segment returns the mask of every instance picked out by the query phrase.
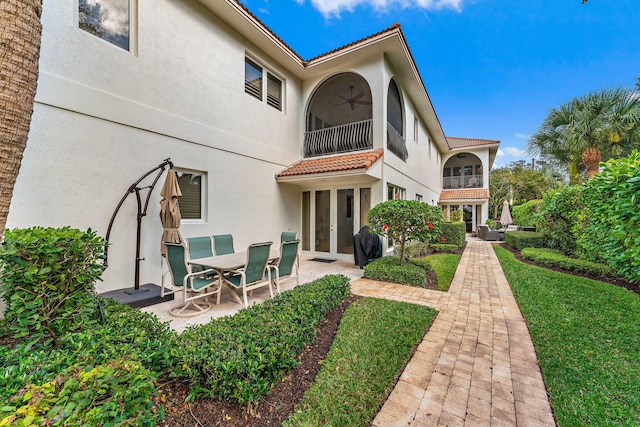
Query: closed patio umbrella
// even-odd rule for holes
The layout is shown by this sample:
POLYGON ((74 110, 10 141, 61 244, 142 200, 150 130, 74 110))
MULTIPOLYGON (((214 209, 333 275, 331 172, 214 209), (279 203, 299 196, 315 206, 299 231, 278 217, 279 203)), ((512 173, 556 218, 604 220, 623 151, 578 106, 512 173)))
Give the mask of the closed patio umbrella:
POLYGON ((501 223, 503 227, 513 224, 513 219, 510 213, 508 202, 505 200, 504 202, 502 211, 500 219, 500 223, 501 223))
POLYGON ((163 242, 182 243, 183 239, 179 232, 181 216, 178 200, 182 195, 178 182, 176 173, 173 169, 169 169, 163 186, 160 194, 163 198, 160 202, 161 209, 160 214, 160 219, 163 226, 163 232, 161 242, 161 254, 165 257, 167 252, 166 247, 163 242))

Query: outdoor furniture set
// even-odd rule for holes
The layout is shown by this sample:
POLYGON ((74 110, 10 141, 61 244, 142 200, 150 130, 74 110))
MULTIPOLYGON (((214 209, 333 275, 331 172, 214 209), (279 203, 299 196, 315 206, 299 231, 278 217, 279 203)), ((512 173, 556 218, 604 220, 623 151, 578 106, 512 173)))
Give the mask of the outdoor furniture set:
POLYGON ((170 309, 170 314, 177 317, 189 317, 198 315, 208 311, 213 305, 210 298, 216 295, 216 305, 219 305, 222 288, 227 287, 237 303, 243 303, 248 308, 248 295, 255 289, 266 286, 273 298, 272 284, 280 294, 280 279, 287 277, 294 277, 299 285, 299 241, 295 232, 282 232, 279 250, 271 248, 272 242, 253 243, 243 252, 234 252, 233 239, 230 234, 186 238, 186 244, 165 242, 167 249, 167 261, 169 269, 163 276, 163 292, 165 276, 171 276, 171 285, 174 290, 181 288, 183 295, 183 303, 170 309), (239 298, 237 291, 242 291, 243 300, 239 298))

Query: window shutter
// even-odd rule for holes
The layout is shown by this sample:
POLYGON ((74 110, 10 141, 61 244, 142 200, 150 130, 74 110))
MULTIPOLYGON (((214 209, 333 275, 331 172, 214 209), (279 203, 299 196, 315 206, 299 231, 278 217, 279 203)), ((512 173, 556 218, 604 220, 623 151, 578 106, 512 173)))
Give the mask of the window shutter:
POLYGON ((245 62, 245 92, 257 98, 258 99, 262 100, 262 68, 246 57, 245 62))
POLYGON ((267 72, 267 104, 277 109, 277 110, 281 110, 281 95, 282 97, 281 88, 282 84, 280 80, 267 72))
POLYGON ((202 219, 201 209, 202 203, 202 176, 188 173, 184 173, 178 177, 178 183, 182 192, 182 196, 178 200, 182 219, 202 219))

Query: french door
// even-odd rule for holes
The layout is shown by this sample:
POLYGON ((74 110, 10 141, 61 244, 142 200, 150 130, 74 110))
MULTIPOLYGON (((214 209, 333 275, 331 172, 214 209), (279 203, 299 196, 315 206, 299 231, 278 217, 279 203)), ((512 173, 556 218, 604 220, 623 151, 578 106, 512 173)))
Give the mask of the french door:
POLYGON ((339 258, 350 258, 353 254, 353 236, 361 227, 367 223, 366 217, 370 207, 371 193, 370 188, 334 186, 303 191, 302 198, 303 205, 302 209, 303 215, 302 249, 315 254, 339 258))

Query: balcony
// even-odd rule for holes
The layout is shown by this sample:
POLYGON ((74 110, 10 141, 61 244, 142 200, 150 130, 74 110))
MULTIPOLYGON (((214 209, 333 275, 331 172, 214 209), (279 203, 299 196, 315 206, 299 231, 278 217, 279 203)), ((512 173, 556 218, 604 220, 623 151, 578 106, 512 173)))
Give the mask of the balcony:
POLYGON ((405 162, 408 157, 408 153, 405 141, 403 136, 388 122, 387 123, 387 148, 393 153, 405 162))
POLYGON ((365 150, 373 148, 372 139, 372 119, 361 121, 308 132, 305 133, 304 148, 304 157, 311 157, 348 152, 355 151, 365 150))
POLYGON ((452 176, 443 178, 443 189, 473 188, 483 188, 483 175, 468 175, 466 176, 452 176))

